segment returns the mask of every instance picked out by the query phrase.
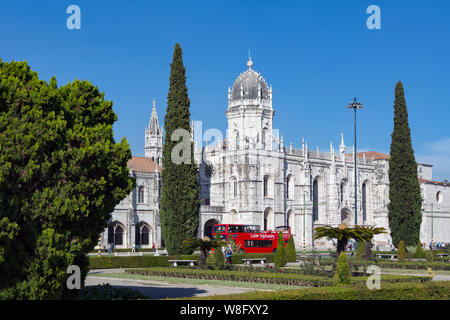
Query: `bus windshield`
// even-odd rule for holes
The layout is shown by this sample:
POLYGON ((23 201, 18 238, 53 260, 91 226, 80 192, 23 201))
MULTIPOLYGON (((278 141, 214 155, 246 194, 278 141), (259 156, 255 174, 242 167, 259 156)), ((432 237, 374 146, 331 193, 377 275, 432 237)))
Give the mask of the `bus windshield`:
POLYGON ((227 225, 218 225, 214 226, 213 230, 213 234, 214 234, 218 231, 221 232, 225 232, 226 226, 227 225))
POLYGON ((289 226, 279 226, 274 229, 279 232, 280 231, 285 232, 289 232, 290 228, 289 226))

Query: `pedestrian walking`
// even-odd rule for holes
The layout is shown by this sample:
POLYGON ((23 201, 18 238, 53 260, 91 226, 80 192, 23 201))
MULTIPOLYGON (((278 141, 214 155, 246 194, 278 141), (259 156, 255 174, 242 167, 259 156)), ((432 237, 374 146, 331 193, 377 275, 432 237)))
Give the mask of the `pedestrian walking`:
POLYGON ((225 248, 225 252, 226 264, 232 265, 232 261, 231 260, 232 256, 234 253, 231 247, 231 244, 228 244, 226 250, 225 248))

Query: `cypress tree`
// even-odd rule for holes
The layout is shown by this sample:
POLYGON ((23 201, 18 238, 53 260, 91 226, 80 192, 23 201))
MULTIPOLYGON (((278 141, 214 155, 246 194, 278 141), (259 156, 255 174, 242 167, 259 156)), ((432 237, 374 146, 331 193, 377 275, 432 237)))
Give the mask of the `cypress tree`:
POLYGON ((295 262, 296 260, 296 253, 295 244, 293 238, 293 236, 291 235, 286 246, 286 251, 287 261, 290 262, 295 262))
POLYGON ((198 168, 194 161, 193 152, 193 144, 190 139, 191 130, 190 125, 190 113, 189 109, 190 103, 187 90, 185 69, 182 58, 182 50, 178 42, 174 48, 173 60, 171 64, 170 85, 167 101, 167 110, 164 118, 165 134, 165 141, 163 149, 163 164, 161 198, 161 213, 160 211, 162 236, 166 248, 169 254, 187 254, 192 253, 192 249, 186 249, 182 247, 183 240, 192 238, 196 236, 199 222, 199 187, 197 179, 198 168), (180 156, 188 160, 180 162, 174 158, 180 156), (185 136, 176 135, 180 128, 185 136), (188 147, 180 149, 180 145, 186 147, 186 142, 188 147), (175 136, 171 137, 176 129, 175 136))
POLYGON ((405 244, 403 240, 399 241, 397 256, 398 261, 405 261, 406 255, 406 253, 405 244))
POLYGON ((422 201, 417 171, 417 167, 412 146, 410 130, 408 122, 408 113, 404 95, 404 89, 402 83, 399 81, 396 86, 395 91, 394 114, 394 126, 390 150, 389 169, 389 196, 390 202, 388 206, 389 216, 389 224, 393 245, 397 247, 401 239, 404 240, 406 245, 416 245, 419 240, 420 227, 421 223, 421 205, 422 201))
POLYGON ((274 260, 275 266, 278 268, 285 265, 287 262, 286 250, 283 237, 283 233, 280 231, 278 236, 277 249, 275 253, 274 260))
MULTIPOLYGON (((214 251, 214 258, 215 268, 219 268, 217 269, 223 268, 225 261, 224 255, 221 249, 221 247, 217 247, 214 251)), ((217 230, 215 235, 215 239, 218 243, 221 241, 220 232, 221 231, 217 230)))

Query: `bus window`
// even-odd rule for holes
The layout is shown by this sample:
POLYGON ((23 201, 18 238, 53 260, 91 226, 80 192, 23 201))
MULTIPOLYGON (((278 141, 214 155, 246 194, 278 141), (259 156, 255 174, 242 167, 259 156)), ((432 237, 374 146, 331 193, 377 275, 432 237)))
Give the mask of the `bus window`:
POLYGON ((256 232, 260 232, 260 226, 258 225, 245 225, 244 228, 244 232, 249 233, 256 232))
POLYGON ((211 233, 215 234, 217 231, 221 232, 225 232, 225 230, 226 226, 224 225, 216 225, 215 227, 214 225, 213 232, 211 233))
POLYGON ((229 225, 228 228, 228 233, 240 233, 244 232, 244 226, 240 225, 229 225))
POLYGON ((270 240, 246 240, 245 243, 245 247, 250 248, 268 248, 272 247, 273 242, 270 240))

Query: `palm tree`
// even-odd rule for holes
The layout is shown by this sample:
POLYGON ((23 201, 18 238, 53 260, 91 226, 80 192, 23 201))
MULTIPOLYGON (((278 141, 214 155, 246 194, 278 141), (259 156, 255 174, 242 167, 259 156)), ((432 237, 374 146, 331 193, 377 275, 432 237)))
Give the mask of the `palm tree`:
POLYGON ((360 226, 356 225, 355 228, 363 237, 365 241, 365 251, 364 258, 365 260, 369 260, 371 256, 372 245, 373 247, 372 241, 373 237, 377 234, 383 234, 387 233, 386 229, 383 227, 372 227, 360 226))
POLYGON ((336 257, 338 257, 342 251, 345 251, 345 248, 349 239, 354 239, 361 242, 365 241, 370 245, 368 250, 366 246, 365 259, 368 253, 370 259, 371 249, 371 243, 373 236, 377 234, 386 233, 386 230, 382 227, 367 227, 358 225, 353 228, 348 228, 347 224, 341 224, 337 227, 327 226, 315 228, 314 240, 319 239, 325 237, 329 240, 333 239, 337 239, 337 248, 336 257))
POLYGON ((221 240, 212 240, 208 237, 204 236, 201 240, 200 238, 196 238, 188 239, 183 241, 182 246, 185 249, 197 250, 196 249, 200 248, 199 268, 203 268, 205 266, 208 253, 212 248, 222 247, 222 246, 226 245, 226 242, 221 240))
POLYGON ((333 227, 329 225, 322 227, 315 227, 314 239, 316 240, 325 237, 329 240, 333 239, 337 239, 337 246, 336 257, 339 257, 340 253, 344 251, 349 239, 355 239, 358 241, 364 241, 364 238, 362 234, 354 228, 348 228, 347 224, 342 223, 337 227, 333 227))

